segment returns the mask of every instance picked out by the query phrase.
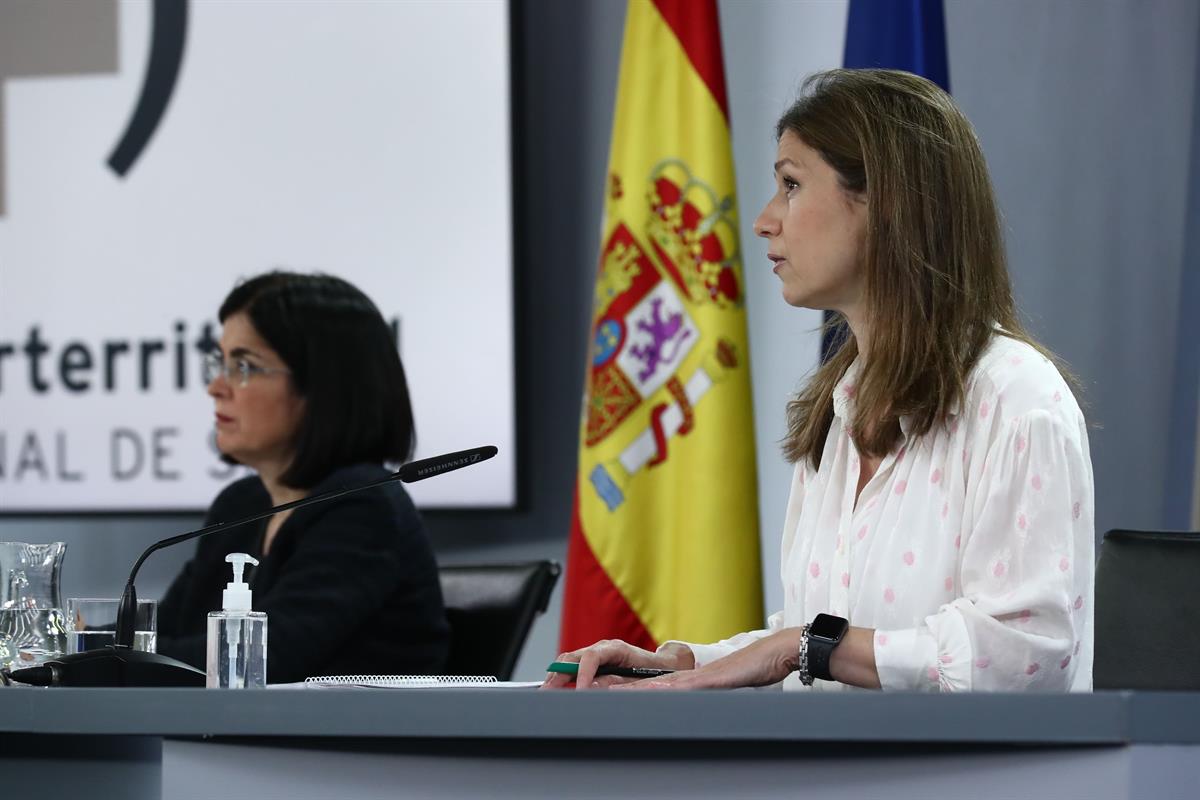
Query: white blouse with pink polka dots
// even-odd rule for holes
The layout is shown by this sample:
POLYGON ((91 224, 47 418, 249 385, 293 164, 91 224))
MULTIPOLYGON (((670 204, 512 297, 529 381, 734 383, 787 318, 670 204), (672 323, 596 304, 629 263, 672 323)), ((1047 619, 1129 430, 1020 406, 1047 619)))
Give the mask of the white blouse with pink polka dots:
MULTIPOLYGON (((875 629, 875 660, 883 689, 941 691, 1090 691, 1093 649, 1092 607, 1094 568, 1093 481, 1085 419, 1067 385, 1051 363, 1028 345, 997 335, 969 378, 963 409, 949 421, 887 456, 855 504, 860 459, 846 429, 852 416, 858 361, 850 367, 835 392, 835 413, 818 472, 805 462, 796 466, 782 543, 783 610, 770 616, 767 628, 709 645, 691 645, 699 665, 712 661, 783 627, 801 626, 821 611, 848 618, 851 625, 875 629)), ((786 689, 805 689, 794 673, 782 683, 786 689)), ((817 680, 814 690, 837 690, 849 687, 817 680)))

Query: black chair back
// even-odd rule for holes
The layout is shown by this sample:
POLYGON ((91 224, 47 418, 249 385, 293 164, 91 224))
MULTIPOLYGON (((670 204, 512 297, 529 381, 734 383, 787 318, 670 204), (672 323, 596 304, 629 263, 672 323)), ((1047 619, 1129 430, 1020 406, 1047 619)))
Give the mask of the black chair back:
POLYGON ((1111 530, 1104 537, 1096 572, 1094 689, 1200 690, 1200 533, 1111 530))
POLYGON ((446 671, 450 675, 493 675, 502 680, 510 680, 519 655, 537 614, 545 611, 561 570, 558 562, 548 560, 515 564, 444 566, 439 569, 441 587, 452 634, 450 654, 446 671))

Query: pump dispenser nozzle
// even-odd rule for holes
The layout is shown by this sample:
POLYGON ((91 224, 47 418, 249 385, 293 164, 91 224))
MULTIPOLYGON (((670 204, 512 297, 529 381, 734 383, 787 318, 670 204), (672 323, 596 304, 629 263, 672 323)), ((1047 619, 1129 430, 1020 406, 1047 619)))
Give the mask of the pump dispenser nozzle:
POLYGON ((252 594, 247 583, 243 579, 244 569, 247 562, 257 566, 259 561, 246 553, 229 553, 225 560, 233 565, 233 574, 234 580, 228 584, 222 595, 223 608, 227 611, 249 611, 252 606, 252 594))

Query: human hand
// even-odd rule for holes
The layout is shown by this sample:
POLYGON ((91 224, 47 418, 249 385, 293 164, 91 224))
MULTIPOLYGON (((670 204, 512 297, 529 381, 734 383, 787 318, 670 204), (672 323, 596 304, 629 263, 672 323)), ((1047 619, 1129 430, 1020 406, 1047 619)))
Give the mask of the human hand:
POLYGON ((612 687, 619 689, 668 689, 683 690, 706 689, 726 689, 770 685, 780 681, 797 668, 802 628, 788 628, 766 637, 727 656, 698 668, 656 678, 649 678, 631 682, 621 681, 624 685, 612 687))
POLYGON ((676 670, 690 670, 694 665, 694 658, 689 647, 677 644, 668 645, 655 653, 619 640, 602 640, 588 647, 559 655, 555 660, 579 663, 578 674, 574 676, 558 673, 549 673, 541 688, 548 689, 567 688, 573 681, 576 689, 603 688, 622 683, 631 682, 639 679, 608 675, 596 677, 596 672, 600 666, 641 667, 676 670))

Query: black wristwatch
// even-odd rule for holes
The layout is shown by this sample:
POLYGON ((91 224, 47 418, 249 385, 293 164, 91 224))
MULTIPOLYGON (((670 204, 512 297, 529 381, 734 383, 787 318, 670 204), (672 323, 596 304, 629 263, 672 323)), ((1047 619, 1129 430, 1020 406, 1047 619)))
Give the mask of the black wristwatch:
POLYGON ((829 667, 833 651, 841 642, 849 628, 848 619, 827 614, 818 614, 811 624, 807 625, 803 635, 802 652, 807 657, 802 659, 800 674, 801 681, 807 685, 811 685, 813 678, 829 681, 833 680, 829 667))

